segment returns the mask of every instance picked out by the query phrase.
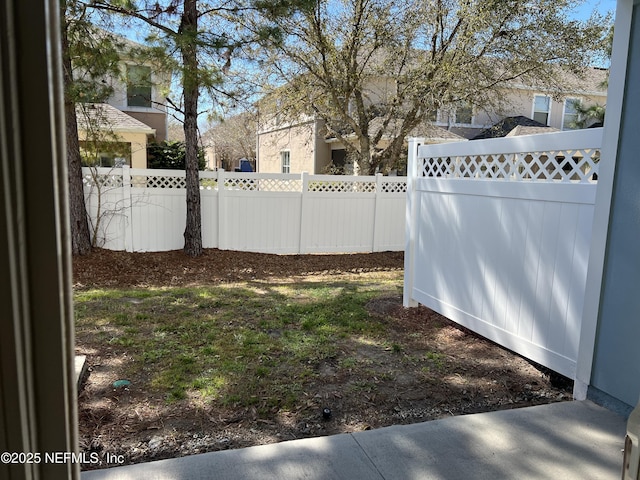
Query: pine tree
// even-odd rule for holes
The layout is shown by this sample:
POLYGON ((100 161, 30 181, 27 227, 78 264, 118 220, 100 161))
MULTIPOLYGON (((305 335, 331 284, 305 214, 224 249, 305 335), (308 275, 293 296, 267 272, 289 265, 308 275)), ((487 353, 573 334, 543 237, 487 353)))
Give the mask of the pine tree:
POLYGON ((83 255, 91 252, 91 241, 84 195, 84 186, 75 106, 77 102, 100 102, 105 100, 111 92, 109 85, 101 81, 105 75, 117 75, 119 58, 117 41, 112 36, 106 35, 92 24, 85 5, 75 0, 62 0, 61 5, 61 32, 66 133, 71 239, 72 255, 83 255))
POLYGON ((213 97, 226 94, 223 89, 224 77, 230 66, 234 53, 253 42, 277 35, 277 29, 273 27, 272 20, 280 16, 289 14, 299 6, 295 0, 238 0, 224 1, 188 0, 168 0, 163 2, 143 0, 137 2, 132 0, 95 0, 89 3, 93 8, 121 15, 133 21, 150 27, 149 43, 158 47, 158 57, 174 62, 181 69, 182 105, 181 112, 183 119, 186 154, 186 192, 187 214, 184 236, 185 240, 184 251, 188 256, 202 255, 201 212, 198 167, 198 130, 199 100, 202 89, 213 97), (248 16, 258 12, 264 16, 262 22, 249 24, 248 16))

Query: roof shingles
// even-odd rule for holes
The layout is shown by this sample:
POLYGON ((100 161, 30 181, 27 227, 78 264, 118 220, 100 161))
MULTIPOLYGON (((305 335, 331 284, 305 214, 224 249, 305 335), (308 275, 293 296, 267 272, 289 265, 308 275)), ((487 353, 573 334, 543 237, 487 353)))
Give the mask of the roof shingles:
POLYGON ((96 125, 100 128, 109 129, 114 132, 135 132, 151 134, 155 134, 155 129, 108 104, 102 103, 85 103, 76 105, 78 128, 86 130, 89 124, 96 125))

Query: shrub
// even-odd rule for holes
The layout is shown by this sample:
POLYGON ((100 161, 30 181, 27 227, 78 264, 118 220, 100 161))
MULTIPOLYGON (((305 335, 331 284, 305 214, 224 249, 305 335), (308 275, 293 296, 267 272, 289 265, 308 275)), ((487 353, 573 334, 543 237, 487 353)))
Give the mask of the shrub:
MULTIPOLYGON (((162 142, 153 142, 148 144, 147 148, 148 168, 155 169, 168 169, 185 170, 185 159, 186 155, 185 144, 179 141, 164 141, 162 142)), ((204 156, 204 149, 198 148, 198 166, 199 170, 204 170, 206 164, 204 156)))

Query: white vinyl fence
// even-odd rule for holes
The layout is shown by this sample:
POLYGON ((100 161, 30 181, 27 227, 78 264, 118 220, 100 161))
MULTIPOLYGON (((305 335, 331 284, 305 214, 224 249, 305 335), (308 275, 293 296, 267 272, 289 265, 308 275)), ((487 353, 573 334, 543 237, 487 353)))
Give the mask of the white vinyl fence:
POLYGON ((405 305, 424 304, 462 325, 504 346, 569 377, 574 378, 580 334, 595 199, 599 152, 602 137, 601 128, 580 131, 477 141, 443 145, 421 145, 419 138, 410 142, 405 263, 405 305))
MULTIPOLYGON (((209 248, 286 254, 305 253, 400 251, 404 249, 406 189, 406 177, 385 177, 381 175, 366 177, 315 175, 240 173, 219 170, 215 172, 200 172, 203 246, 209 248)), ((165 170, 142 170, 125 167, 121 169, 97 168, 84 168, 85 192, 89 214, 98 246, 109 249, 139 252, 176 250, 183 247, 186 216, 185 171, 165 170)))

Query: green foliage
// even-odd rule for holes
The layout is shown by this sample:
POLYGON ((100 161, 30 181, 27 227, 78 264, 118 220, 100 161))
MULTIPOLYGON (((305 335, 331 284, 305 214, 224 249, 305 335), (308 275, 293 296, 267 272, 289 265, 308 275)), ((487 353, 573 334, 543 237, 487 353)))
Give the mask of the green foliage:
POLYGON ((606 111, 606 106, 596 104, 594 105, 584 106, 579 103, 575 103, 574 108, 579 118, 574 122, 572 122, 571 127, 580 129, 589 127, 595 124, 603 125, 606 111))
POLYGON ((70 99, 76 102, 97 103, 104 102, 113 92, 111 78, 117 78, 120 74, 119 66, 124 45, 121 39, 102 30, 95 25, 91 16, 84 3, 76 0, 69 0, 65 3, 64 22, 68 44, 68 51, 64 53, 69 56, 73 67, 73 81, 65 87, 70 99))
MULTIPOLYGON (((120 20, 130 28, 135 27, 141 36, 145 36, 145 47, 135 54, 179 74, 181 87, 187 90, 197 89, 199 93, 209 96, 216 108, 234 105, 246 95, 250 95, 251 86, 234 81, 238 78, 231 72, 232 63, 252 58, 251 47, 261 42, 282 40, 282 32, 277 22, 280 17, 292 15, 299 10, 310 11, 316 0, 233 0, 228 2, 205 0, 162 1, 132 0, 92 0, 90 8, 120 20)), ((170 103, 180 115, 188 114, 185 108, 188 101, 182 94, 184 105, 173 98, 170 103)))
MULTIPOLYGON (((148 168, 157 169, 166 169, 185 170, 186 153, 185 143, 177 141, 165 141, 161 142, 152 142, 148 144, 147 148, 148 168)), ((198 166, 199 170, 204 170, 206 163, 204 156, 204 149, 198 148, 198 166)))

